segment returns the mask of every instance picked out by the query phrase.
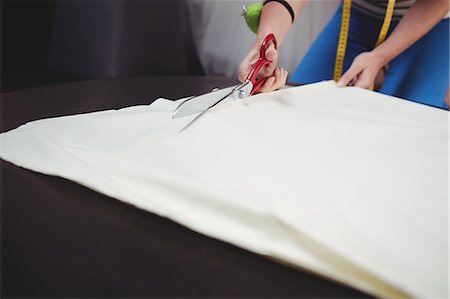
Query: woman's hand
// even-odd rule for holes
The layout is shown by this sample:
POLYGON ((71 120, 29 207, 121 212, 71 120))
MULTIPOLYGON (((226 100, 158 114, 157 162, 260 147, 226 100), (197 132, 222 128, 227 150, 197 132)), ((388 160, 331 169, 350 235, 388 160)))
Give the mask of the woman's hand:
MULTIPOLYGON (((266 68, 267 67, 262 67, 257 77, 259 79, 267 77, 266 81, 261 88, 260 92, 267 92, 271 91, 276 90, 284 86, 286 83, 288 72, 281 68, 276 68, 278 60, 278 53, 274 46, 270 45, 267 49, 265 55, 266 55, 266 59, 271 61, 270 65, 266 68)), ((254 64, 255 64, 259 57, 259 49, 260 45, 256 42, 242 62, 239 68, 239 79, 242 83, 247 77, 254 64)))
MULTIPOLYGON (((239 68, 239 79, 242 83, 246 79, 252 67, 258 58, 261 44, 268 34, 273 34, 276 38, 279 46, 281 45, 289 30, 291 28, 293 19, 288 9, 282 4, 275 1, 272 1, 265 4, 261 13, 258 29, 256 37, 256 41, 250 51, 244 59, 239 68)), ((277 67, 278 59, 278 52, 272 44, 267 49, 265 54, 267 59, 272 61, 268 68, 262 68, 259 75, 258 79, 268 77, 260 91, 266 92, 278 89, 285 85, 287 78, 287 71, 277 67)), ((306 0, 286 0, 291 7, 294 13, 294 19, 301 14, 304 6, 308 1, 306 0)))
POLYGON ((282 68, 276 68, 272 75, 267 78, 265 82, 262 86, 259 92, 268 92, 280 89, 282 87, 286 84, 288 73, 287 71, 282 68))
POLYGON ((337 84, 338 87, 349 86, 355 86, 367 89, 369 89, 373 87, 375 83, 377 83, 375 87, 379 89, 380 81, 380 76, 384 75, 383 67, 386 63, 379 57, 375 53, 371 52, 364 52, 359 55, 353 60, 352 64, 345 74, 340 79, 337 84))

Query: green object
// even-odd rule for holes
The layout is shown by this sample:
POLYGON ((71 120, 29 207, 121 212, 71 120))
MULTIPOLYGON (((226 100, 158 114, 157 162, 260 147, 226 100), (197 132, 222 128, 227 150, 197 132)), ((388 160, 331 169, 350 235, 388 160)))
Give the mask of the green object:
POLYGON ((260 17, 263 6, 263 4, 259 2, 255 3, 253 3, 249 5, 243 7, 244 11, 244 17, 248 26, 252 32, 257 33, 259 24, 260 17))

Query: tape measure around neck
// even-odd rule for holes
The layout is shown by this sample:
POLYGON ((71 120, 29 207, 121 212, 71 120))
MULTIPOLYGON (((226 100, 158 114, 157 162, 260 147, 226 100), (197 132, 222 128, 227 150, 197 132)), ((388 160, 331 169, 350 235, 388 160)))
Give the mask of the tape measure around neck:
MULTIPOLYGON (((338 82, 342 75, 343 65, 347 44, 348 35, 350 20, 351 4, 352 0, 344 0, 342 11, 342 15, 340 32, 336 54, 336 56, 333 79, 338 82)), ((375 46, 376 47, 384 41, 387 35, 390 26, 395 5, 396 0, 388 0, 385 17, 375 46)))
POLYGON ((380 30, 379 36, 377 41, 375 47, 379 46, 385 39, 387 35, 392 19, 393 14, 396 0, 389 0, 387 6, 384 20, 382 26, 380 30))
POLYGON ((336 57, 334 71, 334 80, 337 81, 339 80, 342 74, 343 64, 346 50, 348 35, 350 19, 351 4, 352 0, 344 0, 342 11, 342 15, 341 22, 340 32, 337 49, 336 53, 336 57))

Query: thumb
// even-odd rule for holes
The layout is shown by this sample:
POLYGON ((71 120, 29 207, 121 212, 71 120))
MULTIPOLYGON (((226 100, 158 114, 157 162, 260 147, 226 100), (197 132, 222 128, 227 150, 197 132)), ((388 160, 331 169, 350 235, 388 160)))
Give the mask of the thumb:
POLYGON ((268 60, 276 63, 277 57, 278 59, 278 55, 277 51, 273 45, 272 45, 268 47, 265 53, 265 58, 268 60))
POLYGON ((266 69, 266 67, 263 67, 261 72, 265 77, 272 75, 272 74, 276 68, 277 67, 278 53, 274 46, 272 45, 266 50, 265 55, 266 60, 270 61, 269 65, 266 69))

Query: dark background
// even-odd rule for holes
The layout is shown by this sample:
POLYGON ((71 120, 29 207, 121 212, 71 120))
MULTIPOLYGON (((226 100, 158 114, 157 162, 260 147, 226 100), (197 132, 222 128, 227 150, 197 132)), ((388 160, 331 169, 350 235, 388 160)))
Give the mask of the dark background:
POLYGON ((96 0, 92 1, 82 0, 6 0, 1 2, 1 92, 4 92, 54 83, 91 79, 162 75, 203 75, 195 47, 192 41, 186 3, 182 0, 96 0))
POLYGON ((7 0, 1 2, 1 92, 46 84, 67 81, 74 79, 69 76, 53 73, 47 70, 46 64, 52 24, 54 13, 55 1, 11 1, 7 0))

